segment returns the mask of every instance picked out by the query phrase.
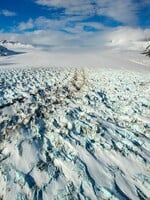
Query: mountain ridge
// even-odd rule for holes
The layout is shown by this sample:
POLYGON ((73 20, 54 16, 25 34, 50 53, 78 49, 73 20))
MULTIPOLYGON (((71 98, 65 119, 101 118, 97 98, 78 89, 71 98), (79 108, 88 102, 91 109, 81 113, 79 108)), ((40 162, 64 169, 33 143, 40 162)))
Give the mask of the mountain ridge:
POLYGON ((32 48, 34 47, 30 44, 22 43, 18 41, 13 41, 9 40, 11 41, 7 40, 0 40, 0 45, 7 47, 14 48, 12 47, 25 48, 32 48))

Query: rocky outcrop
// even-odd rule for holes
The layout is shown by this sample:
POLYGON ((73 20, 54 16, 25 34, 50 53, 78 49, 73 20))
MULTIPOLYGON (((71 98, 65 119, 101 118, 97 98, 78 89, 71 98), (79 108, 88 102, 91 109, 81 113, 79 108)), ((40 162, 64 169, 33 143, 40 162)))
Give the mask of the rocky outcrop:
POLYGON ((142 53, 144 54, 149 57, 150 57, 150 43, 146 48, 144 52, 142 53))

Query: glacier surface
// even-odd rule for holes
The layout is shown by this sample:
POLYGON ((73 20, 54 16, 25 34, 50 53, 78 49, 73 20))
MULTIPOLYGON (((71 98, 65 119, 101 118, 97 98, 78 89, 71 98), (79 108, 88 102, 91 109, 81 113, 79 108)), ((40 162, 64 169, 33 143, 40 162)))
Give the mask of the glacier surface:
POLYGON ((88 200, 113 199, 111 200, 142 199, 146 200, 150 198, 150 102, 150 77, 145 73, 137 73, 130 71, 97 69, 93 70, 89 68, 85 69, 55 68, 39 68, 27 69, 14 69, 0 70, 0 187, 0 199, 4 200, 8 200, 12 199, 17 200, 88 200))

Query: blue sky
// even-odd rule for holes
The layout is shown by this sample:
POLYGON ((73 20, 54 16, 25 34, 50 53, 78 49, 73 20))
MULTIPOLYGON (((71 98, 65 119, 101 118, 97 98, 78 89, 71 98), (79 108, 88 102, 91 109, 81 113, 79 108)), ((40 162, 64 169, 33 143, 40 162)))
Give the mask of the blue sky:
POLYGON ((125 38, 125 41, 133 39, 135 34, 135 40, 148 40, 150 31, 150 0, 76 0, 4 0, 0 0, 0 37, 3 39, 14 39, 34 44, 40 45, 59 46, 59 47, 66 46, 96 46, 99 41, 99 45, 114 38, 118 40, 119 36, 125 38), (124 31, 128 33, 124 35, 124 31), (129 36, 130 32, 132 36, 129 36))

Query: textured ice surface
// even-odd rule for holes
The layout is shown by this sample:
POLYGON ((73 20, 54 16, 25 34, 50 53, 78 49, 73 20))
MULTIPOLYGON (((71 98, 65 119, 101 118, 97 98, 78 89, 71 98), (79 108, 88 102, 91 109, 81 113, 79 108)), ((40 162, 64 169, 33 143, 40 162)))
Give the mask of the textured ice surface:
POLYGON ((150 113, 150 77, 146 74, 115 70, 106 71, 102 70, 78 69, 65 69, 44 68, 42 69, 26 69, 6 70, 0 72, 0 199, 8 200, 12 199, 17 200, 74 200, 82 199, 91 200, 110 199, 114 200, 121 199, 150 199, 150 193, 150 113))

